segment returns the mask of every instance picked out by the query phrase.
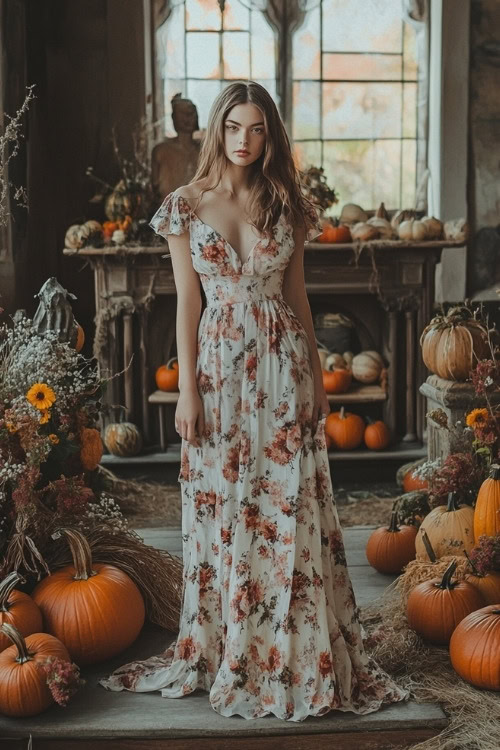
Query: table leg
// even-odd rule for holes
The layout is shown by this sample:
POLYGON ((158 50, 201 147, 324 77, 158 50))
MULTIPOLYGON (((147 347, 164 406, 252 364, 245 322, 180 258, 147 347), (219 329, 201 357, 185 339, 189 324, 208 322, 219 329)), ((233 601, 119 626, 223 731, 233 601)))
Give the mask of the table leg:
POLYGON ((159 404, 159 419, 160 441, 160 447, 162 452, 166 451, 165 423, 165 408, 163 404, 159 404))

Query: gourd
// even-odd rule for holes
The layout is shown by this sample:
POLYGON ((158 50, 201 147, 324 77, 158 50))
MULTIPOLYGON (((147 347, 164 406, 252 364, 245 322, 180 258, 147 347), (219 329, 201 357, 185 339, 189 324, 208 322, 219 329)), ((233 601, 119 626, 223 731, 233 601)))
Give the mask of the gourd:
POLYGON ((136 455, 140 452, 143 443, 141 434, 134 423, 126 422, 111 423, 105 428, 104 437, 104 444, 111 454, 123 457, 128 457, 136 455))
POLYGON ((93 245, 98 246, 102 243, 104 236, 102 224, 94 220, 90 220, 80 225, 76 224, 69 227, 65 236, 65 247, 71 249, 77 250, 86 245, 93 245))
POLYGON ((42 612, 46 631, 60 639, 66 646, 72 659, 79 665, 92 664, 111 658, 121 652, 135 641, 144 623, 145 609, 143 598, 137 586, 127 574, 115 566, 92 562, 91 549, 85 537, 78 530, 65 528, 60 531, 67 536, 73 559, 73 565, 68 565, 45 578, 34 589, 33 598, 42 612))
POLYGON ((50 656, 66 661, 70 661, 68 650, 60 640, 50 634, 39 632, 31 634, 25 638, 14 626, 4 623, 1 627, 2 634, 14 644, 0 652, 0 714, 16 717, 25 717, 37 715, 49 707, 54 701, 46 680, 46 676, 41 666, 50 656))
POLYGON ((417 531, 416 526, 398 525, 398 513, 393 510, 389 527, 384 526, 374 530, 368 540, 366 548, 366 556, 371 566, 381 573, 390 574, 399 574, 408 563, 415 558, 415 538, 417 531))
POLYGON ((103 446, 100 431, 94 428, 83 427, 80 433, 81 446, 80 449, 80 460, 83 467, 86 471, 92 471, 97 468, 101 460, 103 452, 103 446))
POLYGON ((363 419, 359 415, 345 411, 344 406, 338 412, 330 412, 327 416, 325 422, 325 430, 330 436, 335 447, 341 450, 350 450, 358 447, 361 443, 363 439, 365 424, 363 419))
POLYGON ((500 572, 490 571, 485 574, 479 574, 473 566, 473 573, 467 575, 465 579, 479 590, 487 604, 494 604, 500 602, 500 572))
POLYGON ((401 486, 405 492, 409 492, 413 490, 428 489, 428 481, 414 476, 414 471, 423 464, 426 460, 424 457, 404 464, 397 470, 396 476, 396 480, 399 486, 401 486))
POLYGON ((403 209, 396 212, 391 220, 391 225, 396 232, 398 232, 399 225, 404 221, 415 219, 417 215, 416 211, 411 209, 403 209))
POLYGON ((438 559, 446 555, 469 553, 474 546, 473 528, 474 514, 473 508, 468 505, 457 506, 457 492, 449 492, 447 505, 442 505, 433 509, 423 520, 416 538, 416 556, 418 560, 429 561, 429 556, 421 535, 426 532, 436 556, 438 559))
POLYGON ((444 223, 444 233, 445 239, 460 242, 464 242, 468 239, 469 231, 469 227, 465 217, 448 221, 444 223))
MULTIPOLYGON (((14 588, 16 584, 25 580, 17 571, 13 571, 4 578, 0 585, 0 626, 5 623, 9 624, 17 628, 23 637, 42 631, 42 615, 38 606, 28 594, 14 588)), ((11 640, 5 633, 0 633, 0 652, 10 645, 11 640)))
POLYGON ((329 370, 333 368, 346 368, 346 362, 343 356, 336 352, 332 352, 326 357, 324 365, 324 369, 329 370))
POLYGON ((458 306, 452 308, 447 315, 434 317, 424 329, 420 337, 420 344, 422 348, 422 358, 428 369, 442 378, 457 381, 465 381, 478 360, 489 356, 488 331, 482 323, 472 318, 471 312, 465 307, 458 306))
POLYGON ((77 324, 77 336, 76 340, 75 349, 79 353, 83 347, 85 340, 85 333, 83 327, 79 324, 77 324))
POLYGON ((352 239, 354 240, 367 241, 379 238, 379 230, 371 224, 367 222, 358 222, 352 227, 351 231, 352 239))
POLYGON ((157 386, 160 390, 169 392, 178 390, 179 370, 178 365, 178 361, 176 357, 171 357, 165 365, 161 365, 156 371, 155 377, 157 386))
POLYGON ((442 222, 434 217, 424 216, 421 220, 425 225, 427 229, 427 235, 428 239, 437 240, 442 239, 444 226, 442 222))
POLYGON ((375 216, 367 220, 367 224, 376 228, 378 233, 378 237, 386 239, 391 239, 394 233, 392 227, 390 223, 387 219, 375 216))
POLYGON ((429 239, 429 231, 427 226, 423 221, 416 219, 410 219, 401 222, 398 227, 398 235, 400 239, 408 241, 423 241, 429 239))
POLYGON ((343 393, 347 391, 352 381, 352 374, 350 370, 343 368, 336 368, 332 370, 323 369, 323 384, 326 393, 343 393))
POLYGON ((134 219, 140 218, 143 209, 141 192, 134 190, 130 190, 127 188, 124 180, 120 180, 105 200, 104 209, 107 219, 112 222, 124 221, 127 215, 134 219))
POLYGON ((409 626, 419 635, 426 640, 437 645, 447 645, 453 632, 462 619, 474 611, 484 606, 484 598, 476 588, 466 581, 451 581, 457 565, 457 561, 453 560, 444 573, 442 579, 437 578, 422 582, 413 588, 409 595, 407 603, 407 617, 409 626))
POLYGON ((356 204, 348 203, 343 206, 340 218, 340 223, 350 225, 355 224, 359 222, 366 222, 368 219, 368 215, 360 206, 356 204))
POLYGON ((323 231, 318 240, 323 243, 349 243, 352 241, 351 232, 349 226, 340 222, 338 218, 333 218, 325 221, 323 225, 323 231))
POLYGON ((381 357, 377 352, 370 350, 365 350, 354 356, 351 363, 353 376, 357 381, 367 384, 375 383, 379 380, 383 367, 383 361, 381 357))
POLYGON ((500 464, 491 464, 489 476, 482 483, 477 496, 474 515, 474 537, 477 544, 481 535, 494 536, 500 533, 500 464))
POLYGON ((465 680, 478 688, 500 691, 500 605, 496 603, 476 610, 469 614, 458 624, 451 637, 449 647, 450 660, 455 671, 465 680))
POLYGON ((388 426, 381 420, 373 420, 369 417, 366 417, 368 423, 365 428, 364 435, 364 442, 368 449, 375 450, 383 450, 390 444, 391 436, 388 426))

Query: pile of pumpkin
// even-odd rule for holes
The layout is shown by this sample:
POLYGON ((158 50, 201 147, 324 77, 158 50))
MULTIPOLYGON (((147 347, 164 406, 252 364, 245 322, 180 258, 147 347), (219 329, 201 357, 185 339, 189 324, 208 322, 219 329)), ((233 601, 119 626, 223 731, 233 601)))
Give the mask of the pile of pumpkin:
POLYGON ((129 214, 122 219, 118 219, 106 221, 101 223, 95 220, 89 220, 81 224, 75 224, 70 226, 67 231, 65 237, 65 247, 69 249, 78 250, 86 246, 100 247, 104 244, 110 244, 121 245, 126 242, 132 227, 132 218, 129 214))
POLYGON ((391 218, 382 201, 374 216, 370 216, 360 205, 350 203, 344 205, 340 217, 324 218, 322 226, 323 230, 317 241, 325 243, 348 243, 355 240, 364 242, 377 239, 411 241, 416 242, 437 240, 463 241, 467 240, 468 228, 464 218, 444 222, 411 209, 404 209, 396 211, 391 218))
POLYGON ((500 571, 490 571, 484 575, 478 574, 468 556, 482 535, 495 536, 500 533, 500 465, 493 464, 477 495, 475 507, 457 504, 457 493, 449 492, 447 505, 437 506, 425 516, 419 527, 398 524, 397 511, 393 511, 389 526, 376 529, 369 538, 366 549, 367 561, 381 573, 403 573, 418 562, 426 564, 425 580, 412 588, 406 601, 406 614, 409 626, 427 642, 441 646, 448 646, 452 666, 462 678, 477 687, 492 690, 500 690, 500 571), (450 561, 443 574, 436 578, 431 568, 445 558, 450 561), (471 570, 459 580, 452 580, 457 568, 464 560, 465 555, 466 565, 471 570))
POLYGON ((120 653, 134 642, 142 628, 145 618, 144 600, 137 586, 126 573, 119 568, 108 564, 93 564, 89 544, 81 533, 73 529, 60 529, 69 541, 74 563, 56 571, 39 582, 30 595, 14 588, 23 578, 16 572, 10 573, 0 585, 0 713, 9 716, 32 716, 46 710, 54 701, 41 666, 49 656, 82 666, 105 661, 120 653))

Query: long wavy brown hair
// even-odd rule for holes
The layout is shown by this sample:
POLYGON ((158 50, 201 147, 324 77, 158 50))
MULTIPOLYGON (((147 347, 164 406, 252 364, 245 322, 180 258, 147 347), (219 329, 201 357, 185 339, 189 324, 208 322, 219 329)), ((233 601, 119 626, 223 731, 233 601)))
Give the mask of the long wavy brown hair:
POLYGON ((226 86, 215 99, 210 110, 206 134, 202 144, 197 170, 191 182, 203 179, 208 183, 199 194, 197 204, 204 193, 217 187, 228 164, 224 146, 224 133, 225 121, 231 109, 238 104, 250 102, 261 110, 264 119, 266 136, 263 152, 251 166, 249 206, 249 218, 254 227, 265 236, 270 236, 273 228, 282 212, 289 223, 312 228, 317 217, 313 204, 304 196, 300 182, 300 173, 294 162, 289 139, 276 105, 267 90, 261 85, 252 81, 237 81, 226 86))

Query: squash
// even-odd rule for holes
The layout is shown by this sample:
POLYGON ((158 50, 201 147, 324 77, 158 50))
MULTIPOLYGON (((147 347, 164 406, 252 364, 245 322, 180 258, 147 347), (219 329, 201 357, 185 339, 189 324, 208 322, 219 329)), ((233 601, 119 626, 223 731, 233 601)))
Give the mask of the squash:
POLYGON ((112 222, 118 223, 125 220, 127 216, 137 219, 140 218, 143 211, 143 199, 140 191, 128 189, 124 180, 120 180, 105 200, 104 209, 107 218, 112 222))
POLYGON ((83 467, 86 471, 92 471, 96 469, 101 460, 103 452, 103 446, 100 431, 94 428, 83 427, 81 431, 80 436, 81 443, 80 452, 80 460, 83 467))
POLYGON ((380 234, 378 228, 370 224, 366 221, 367 222, 359 222, 354 225, 351 230, 351 235, 353 240, 368 241, 379 238, 380 234))
POLYGON ((500 602, 500 572, 495 571, 491 571, 483 575, 480 575, 476 572, 467 575, 465 579, 479 590, 487 604, 494 604, 500 602))
POLYGON ((77 337, 75 346, 75 350, 79 352, 81 351, 84 345, 85 339, 85 333, 83 327, 79 324, 77 324, 77 337))
POLYGON ((491 464, 489 475, 482 483, 477 496, 474 515, 474 537, 477 544, 481 535, 494 536, 500 533, 500 464, 491 464))
POLYGON ((362 208, 362 207, 356 204, 348 203, 343 206, 340 217, 339 221, 343 224, 352 225, 358 222, 366 222, 368 219, 368 215, 362 208))
POLYGON ((360 445, 363 439, 365 424, 363 419, 358 415, 344 410, 344 406, 338 412, 331 412, 327 415, 325 423, 325 431, 329 434, 332 439, 334 447, 343 450, 348 450, 356 448, 360 445))
POLYGON ((352 242, 351 232, 349 226, 340 222, 338 218, 324 220, 323 227, 323 231, 318 240, 319 242, 328 243, 348 243, 352 242))
POLYGON ((155 377, 157 386, 160 390, 168 392, 178 390, 179 373, 178 362, 177 357, 172 357, 165 365, 161 365, 156 371, 155 377), (177 364, 176 368, 174 364, 177 364))
POLYGON ((375 383, 379 380, 383 366, 379 353, 368 350, 355 355, 352 360, 352 369, 353 377, 360 382, 367 384, 375 383))
MULTIPOLYGON (((0 585, 0 626, 5 623, 12 625, 24 636, 41 631, 43 626, 42 615, 39 608, 29 595, 14 588, 18 582, 24 581, 23 577, 15 570, 4 578, 0 585)), ((7 635, 0 633, 0 652, 10 646, 11 640, 7 635)))
POLYGON ((457 561, 453 560, 444 573, 442 579, 437 578, 422 582, 413 588, 409 595, 407 603, 407 617, 409 626, 419 635, 426 640, 437 645, 447 645, 453 632, 462 619, 474 611, 484 606, 484 599, 480 592, 473 586, 465 581, 455 582, 451 580, 457 565, 457 561))
POLYGON ((364 432, 364 442, 368 449, 375 450, 383 450, 390 444, 391 436, 389 429, 383 420, 373 420, 369 417, 366 418, 368 422, 364 432))
POLYGON ((344 358, 341 354, 336 352, 332 352, 327 356, 325 360, 324 369, 329 370, 336 368, 346 368, 346 362, 344 358))
POLYGON ((447 505, 435 507, 423 520, 416 539, 416 556, 418 560, 429 561, 429 556, 422 539, 422 532, 426 532, 436 555, 438 559, 447 555, 469 553, 474 546, 473 528, 474 516, 474 509, 468 505, 457 506, 457 492, 449 492, 447 505))
POLYGON ((60 639, 66 646, 72 659, 79 665, 98 663, 117 655, 135 641, 144 623, 145 609, 143 598, 138 588, 129 576, 116 566, 92 562, 91 549, 85 537, 78 530, 65 528, 60 530, 68 539, 73 559, 73 565, 66 566, 45 578, 35 587, 32 596, 42 612, 46 631, 60 639))
POLYGON ((326 393, 343 393, 347 391, 352 381, 352 375, 351 371, 344 368, 337 368, 333 370, 323 369, 322 373, 323 375, 323 384, 326 393))
POLYGON ((423 361, 430 371, 445 379, 464 382, 479 359, 488 358, 490 354, 487 329, 481 322, 472 318, 472 314, 467 308, 458 306, 451 309, 447 315, 434 317, 424 329, 420 337, 423 361))
POLYGON ((8 716, 19 717, 37 716, 55 702, 46 681, 46 675, 41 666, 50 656, 66 661, 70 661, 69 653, 61 641, 49 634, 38 632, 29 635, 25 638, 14 626, 4 623, 1 627, 2 634, 11 640, 15 644, 3 650, 0 654, 0 713, 8 716))
POLYGON ((138 454, 142 447, 142 436, 136 425, 130 422, 121 422, 119 423, 111 423, 106 426, 104 433, 104 444, 111 454, 123 457, 130 457, 138 454))
POLYGON ((450 639, 449 650, 450 659, 453 667, 460 677, 478 688, 500 691, 500 605, 496 603, 476 610, 463 618, 454 631, 450 639))
POLYGON ((393 510, 389 527, 384 526, 374 530, 368 540, 366 548, 366 556, 370 565, 383 574, 399 574, 406 565, 415 558, 415 538, 417 531, 416 526, 398 525, 398 513, 393 510))

